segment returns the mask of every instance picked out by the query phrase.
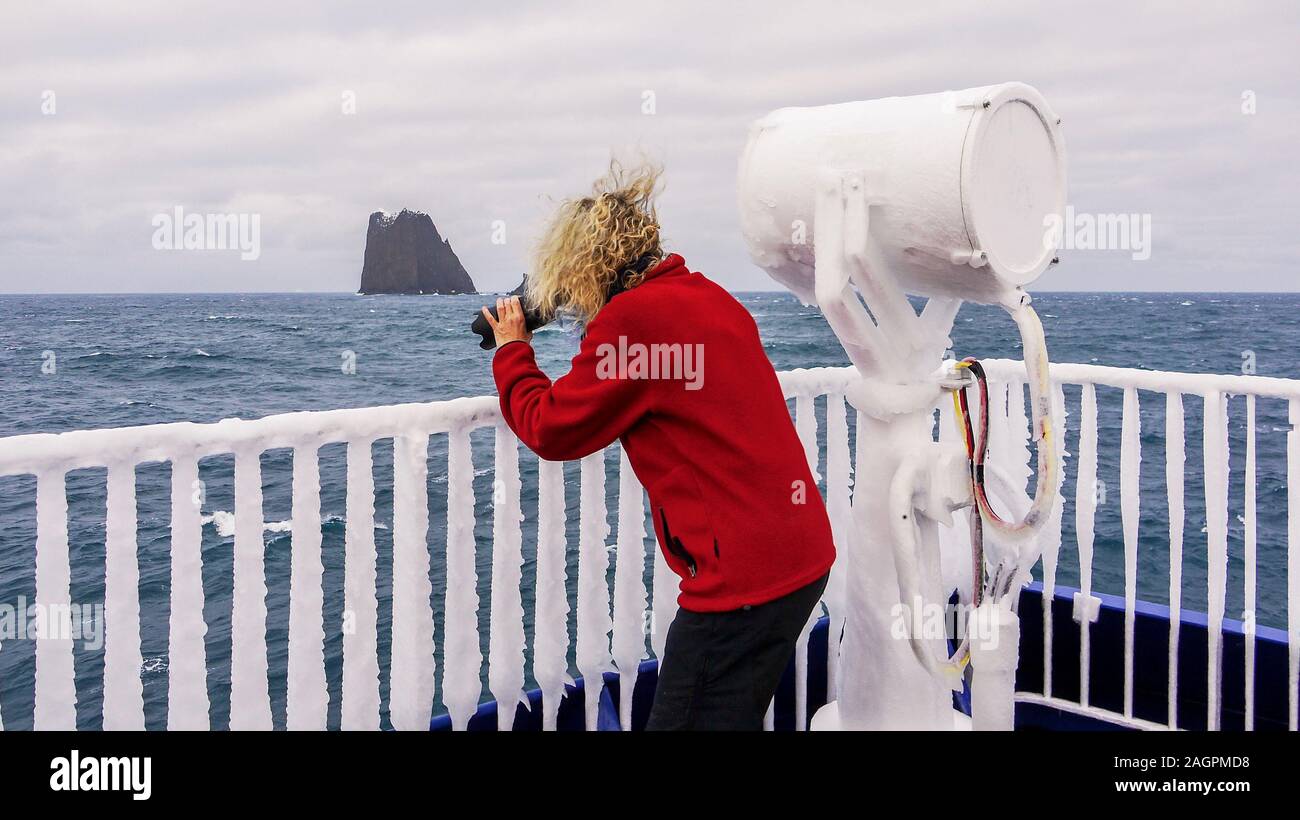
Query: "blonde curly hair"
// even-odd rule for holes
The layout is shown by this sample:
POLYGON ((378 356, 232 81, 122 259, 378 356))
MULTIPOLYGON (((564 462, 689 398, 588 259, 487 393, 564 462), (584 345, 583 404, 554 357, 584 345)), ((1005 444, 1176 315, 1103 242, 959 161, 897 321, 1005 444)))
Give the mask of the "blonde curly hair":
MULTIPOLYGON (((612 160, 608 172, 594 183, 591 196, 563 201, 536 246, 532 273, 527 277, 526 297, 532 307, 546 317, 568 311, 580 325, 591 321, 607 301, 608 294, 619 272, 648 254, 656 263, 663 258, 658 221, 654 201, 662 169, 645 161, 629 169, 612 160)), ((634 287, 643 280, 647 268, 626 278, 624 288, 634 287)))

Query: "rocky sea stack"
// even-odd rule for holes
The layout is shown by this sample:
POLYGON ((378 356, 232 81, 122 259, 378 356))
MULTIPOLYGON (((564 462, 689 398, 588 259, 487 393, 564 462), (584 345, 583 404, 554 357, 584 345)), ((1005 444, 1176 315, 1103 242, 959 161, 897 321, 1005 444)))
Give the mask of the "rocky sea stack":
POLYGON ((441 237, 429 216, 420 212, 404 209, 395 216, 377 212, 370 214, 361 282, 359 292, 363 294, 472 294, 477 292, 474 283, 447 241, 441 237))

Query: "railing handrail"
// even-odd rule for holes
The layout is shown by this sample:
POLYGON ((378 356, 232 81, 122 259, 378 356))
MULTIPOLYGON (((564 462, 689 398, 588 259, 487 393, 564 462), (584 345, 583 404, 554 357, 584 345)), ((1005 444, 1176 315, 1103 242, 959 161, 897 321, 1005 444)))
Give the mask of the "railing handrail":
MULTIPOLYGON (((25 434, 0 438, 0 475, 30 474, 53 469, 67 471, 126 463, 137 464, 166 461, 179 453, 201 458, 255 446, 262 450, 368 439, 379 439, 412 432, 439 434, 458 428, 477 429, 493 425, 501 419, 495 396, 478 396, 436 401, 276 414, 250 420, 231 418, 209 423, 179 422, 51 433, 25 434)), ((1098 385, 1123 389, 1130 387, 1163 393, 1255 395, 1259 397, 1300 400, 1300 380, 1272 377, 1147 370, 1075 363, 1052 363, 1051 373, 1054 383, 1098 385)), ((787 396, 843 393, 858 376, 853 367, 817 367, 782 371, 778 375, 787 396)), ((993 359, 984 361, 985 368, 992 378, 1023 377, 1024 365, 1019 360, 993 359)))
POLYGON ((210 423, 180 422, 53 433, 24 434, 0 439, 0 475, 30 474, 55 469, 65 471, 123 463, 137 464, 169 460, 180 453, 198 458, 254 447, 261 450, 369 439, 382 439, 410 433, 440 434, 456 429, 477 429, 495 424, 500 419, 499 406, 494 395, 427 402, 277 414, 251 420, 229 418, 210 423))

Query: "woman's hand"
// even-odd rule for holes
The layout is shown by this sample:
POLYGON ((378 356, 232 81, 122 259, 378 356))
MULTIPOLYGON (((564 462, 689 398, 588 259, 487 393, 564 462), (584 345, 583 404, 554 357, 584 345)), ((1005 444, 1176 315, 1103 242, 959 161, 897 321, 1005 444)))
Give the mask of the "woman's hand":
POLYGON ((497 299, 497 318, 493 317, 491 311, 485 306, 481 309, 493 331, 498 349, 509 342, 516 341, 531 342, 532 334, 526 329, 524 312, 518 297, 497 299))

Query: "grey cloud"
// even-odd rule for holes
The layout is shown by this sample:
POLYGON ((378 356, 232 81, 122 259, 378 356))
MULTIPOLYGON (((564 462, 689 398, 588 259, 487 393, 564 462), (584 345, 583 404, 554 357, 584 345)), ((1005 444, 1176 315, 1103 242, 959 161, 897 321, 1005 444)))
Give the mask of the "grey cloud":
POLYGON ((459 4, 250 3, 93 5, 11 4, 0 18, 0 291, 265 290, 353 290, 357 283, 367 214, 376 209, 418 208, 429 211, 483 289, 510 287, 527 265, 528 243, 556 197, 581 193, 613 152, 646 152, 663 160, 668 170, 661 210, 668 239, 695 266, 738 290, 770 287, 743 250, 735 212, 735 163, 749 123, 773 108, 917 93, 1018 79, 1037 85, 1064 117, 1071 164, 1071 201, 1079 212, 1151 212, 1155 253, 1142 263, 1121 252, 1068 252, 1040 287, 1059 289, 1294 289, 1299 207, 1295 204, 1299 11, 1294 3, 1256 3, 1237 8, 1115 2, 1030 6, 1001 2, 556 4, 529 8, 459 4), (248 211, 262 214, 263 253, 256 263, 218 252, 171 254, 152 250, 150 217, 178 205, 192 211, 248 211), (39 113, 44 89, 57 93, 57 115, 39 113), (490 242, 493 220, 506 221, 508 244, 490 242), (339 111, 343 90, 356 92, 357 115, 339 111), (1257 115, 1240 113, 1240 94, 1257 94, 1257 115), (639 112, 645 89, 656 94, 657 114, 639 112))

